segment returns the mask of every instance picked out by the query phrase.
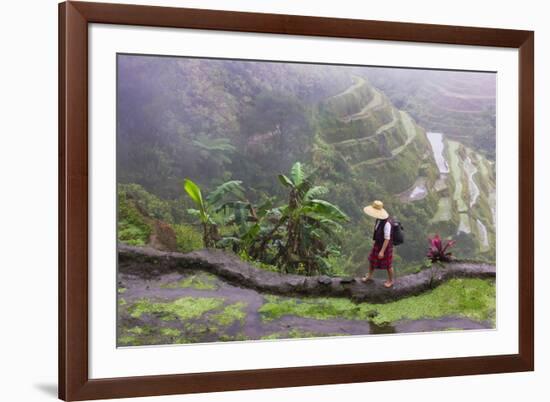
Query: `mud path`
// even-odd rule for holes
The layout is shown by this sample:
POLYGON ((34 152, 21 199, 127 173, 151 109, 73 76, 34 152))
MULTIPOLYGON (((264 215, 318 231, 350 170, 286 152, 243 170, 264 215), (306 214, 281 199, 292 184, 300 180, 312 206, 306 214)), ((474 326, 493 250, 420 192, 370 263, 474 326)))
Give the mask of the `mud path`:
POLYGON ((361 302, 385 303, 418 294, 432 289, 453 278, 493 278, 496 274, 495 265, 482 263, 458 262, 447 263, 444 270, 432 268, 404 276, 390 289, 385 288, 381 279, 364 284, 357 278, 349 278, 284 274, 259 269, 243 261, 233 254, 215 249, 198 250, 185 254, 173 252, 164 252, 144 247, 136 247, 119 244, 119 272, 150 280, 169 273, 184 273, 198 270, 215 275, 234 285, 258 291, 287 296, 317 296, 342 297, 361 302))

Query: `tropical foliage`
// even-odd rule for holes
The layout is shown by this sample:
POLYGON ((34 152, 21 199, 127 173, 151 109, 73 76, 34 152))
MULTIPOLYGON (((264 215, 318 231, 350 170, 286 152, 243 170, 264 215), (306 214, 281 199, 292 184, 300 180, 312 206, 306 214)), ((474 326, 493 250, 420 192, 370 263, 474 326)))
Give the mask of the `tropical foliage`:
POLYGON ((189 213, 198 218, 203 228, 203 242, 206 247, 230 248, 244 259, 257 261, 264 264, 275 265, 285 272, 295 272, 310 275, 316 273, 328 273, 330 269, 330 256, 339 255, 338 235, 342 229, 341 224, 350 218, 336 206, 320 197, 328 193, 327 187, 314 185, 314 173, 307 173, 305 166, 298 162, 292 166, 289 176, 282 174, 278 176, 279 182, 288 190, 287 203, 275 207, 271 198, 256 206, 243 198, 243 190, 239 181, 229 181, 219 186, 204 199, 198 185, 189 179, 185 179, 184 188, 187 194, 196 205, 197 209, 190 209, 189 213), (222 225, 233 229, 226 235, 221 235, 219 229, 222 225), (235 199, 223 202, 230 193, 235 199))
POLYGON ((230 194, 239 197, 243 192, 240 181, 228 181, 219 186, 207 196, 203 198, 202 193, 198 185, 189 179, 185 179, 183 185, 184 190, 194 203, 196 207, 195 209, 188 209, 188 213, 199 218, 201 224, 203 229, 203 243, 205 247, 214 247, 216 242, 222 239, 219 233, 218 226, 223 218, 219 213, 220 210, 226 208, 222 201, 230 194))
MULTIPOLYGON (((480 140, 491 137, 493 112, 485 107, 476 122, 485 134, 469 138, 457 137, 456 164, 451 163, 451 147, 446 143, 444 153, 452 171, 441 186, 431 146, 420 119, 434 104, 416 90, 419 84, 370 68, 183 58, 158 58, 127 55, 118 59, 119 74, 117 114, 117 182, 124 195, 119 208, 119 241, 143 246, 156 233, 148 218, 168 223, 175 230, 177 249, 184 252, 207 246, 231 250, 243 259, 269 269, 307 274, 318 272, 343 275, 360 275, 367 265, 373 221, 364 215, 362 208, 373 199, 382 199, 388 210, 402 222, 408 234, 406 243, 393 250, 398 275, 413 271, 425 262, 427 237, 437 232, 444 238, 452 236, 459 240, 452 253, 459 258, 494 260, 496 244, 492 208, 495 186, 494 165, 491 161, 491 144, 480 140), (480 188, 475 205, 467 211, 469 227, 457 232, 466 205, 471 201, 472 181, 480 188), (413 190, 418 183, 424 183, 428 191, 425 197, 410 202, 405 192, 413 190), (237 182, 242 187, 235 193, 223 184, 237 182), (469 178, 464 166, 478 169, 469 178), (406 118, 403 110, 413 117, 417 124, 406 118), (182 178, 190 178, 182 191, 182 178), (217 189, 221 199, 213 199, 217 189), (480 224, 487 230, 485 239, 480 224)), ((443 73, 424 73, 438 86, 419 85, 433 93, 440 88, 453 92, 456 88, 444 87, 443 73)), ((457 113, 438 109, 437 118, 441 124, 461 126, 462 120, 444 121, 457 113)), ((473 97, 448 109, 479 110, 473 97)), ((467 91, 490 92, 490 85, 476 89, 471 84, 467 91)), ((457 83, 468 83, 470 78, 460 77, 457 83)))
POLYGON ((443 242, 439 235, 435 235, 434 237, 429 239, 430 247, 427 256, 433 262, 449 262, 452 258, 452 253, 447 250, 451 248, 455 245, 455 240, 448 240, 445 242, 443 242))

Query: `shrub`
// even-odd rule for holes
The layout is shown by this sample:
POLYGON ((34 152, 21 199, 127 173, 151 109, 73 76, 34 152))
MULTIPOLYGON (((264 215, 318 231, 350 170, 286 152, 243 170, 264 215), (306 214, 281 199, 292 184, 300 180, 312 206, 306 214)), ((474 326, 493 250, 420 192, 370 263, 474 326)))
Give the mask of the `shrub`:
POLYGON ((437 261, 445 262, 449 262, 452 258, 452 253, 447 251, 447 250, 455 245, 455 241, 451 240, 445 241, 445 245, 438 234, 429 239, 430 243, 430 248, 428 252, 427 257, 431 259, 432 262, 439 262, 437 261))
POLYGON ((127 199, 125 194, 119 191, 118 198, 118 241, 133 245, 141 246, 147 243, 152 230, 143 217, 132 202, 127 199))
POLYGON ((141 185, 132 183, 130 184, 118 184, 118 188, 119 198, 121 194, 128 200, 134 202, 134 205, 141 211, 151 217, 166 222, 173 223, 174 221, 172 211, 172 207, 169 202, 161 199, 145 190, 141 185))
POLYGON ((178 251, 183 252, 189 252, 195 250, 204 248, 201 231, 191 225, 179 224, 177 225, 173 225, 173 228, 176 234, 176 242, 178 251))

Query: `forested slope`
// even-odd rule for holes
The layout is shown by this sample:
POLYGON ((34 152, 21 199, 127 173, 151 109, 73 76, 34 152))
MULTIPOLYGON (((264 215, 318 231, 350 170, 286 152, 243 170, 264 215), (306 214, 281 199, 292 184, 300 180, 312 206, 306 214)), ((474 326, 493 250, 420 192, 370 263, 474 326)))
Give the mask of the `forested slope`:
MULTIPOLYGON (((389 211, 404 223, 407 242, 397 249, 396 264, 404 271, 418 269, 425 255, 428 235, 437 231, 444 236, 458 236, 457 252, 459 256, 492 259, 494 255, 494 165, 485 158, 486 145, 479 149, 445 139, 445 155, 450 167, 449 173, 443 175, 439 170, 423 123, 429 120, 403 104, 400 111, 395 105, 395 96, 382 85, 373 85, 372 73, 353 67, 175 58, 119 56, 117 153, 120 209, 127 212, 125 230, 133 230, 132 219, 140 221, 144 243, 154 230, 151 219, 169 223, 176 232, 178 250, 185 251, 200 247, 200 237, 193 225, 194 219, 185 212, 190 203, 184 196, 181 184, 184 178, 191 178, 207 191, 230 179, 242 181, 249 199, 257 203, 267 198, 283 200, 286 190, 277 182, 277 175, 288 171, 295 162, 300 161, 315 173, 317 184, 326 186, 329 191, 324 197, 338 206, 350 217, 338 239, 340 251, 332 265, 339 267, 337 273, 355 273, 365 269, 365 259, 370 247, 370 237, 373 221, 362 213, 362 208, 374 199, 382 199, 389 211)), ((469 99, 458 105, 463 107, 477 102, 469 99)))

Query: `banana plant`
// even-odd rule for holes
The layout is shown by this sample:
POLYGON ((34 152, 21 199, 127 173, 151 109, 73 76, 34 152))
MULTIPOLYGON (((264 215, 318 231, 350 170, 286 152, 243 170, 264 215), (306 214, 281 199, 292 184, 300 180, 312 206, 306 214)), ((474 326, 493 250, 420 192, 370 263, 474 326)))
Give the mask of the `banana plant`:
POLYGON ((299 161, 292 166, 289 177, 281 173, 278 177, 280 183, 289 189, 288 205, 281 209, 282 213, 281 221, 286 223, 286 242, 282 245, 279 254, 280 264, 287 272, 289 267, 295 269, 301 265, 309 275, 322 270, 326 262, 324 258, 329 256, 334 248, 327 240, 336 237, 337 232, 341 229, 341 223, 348 221, 349 217, 335 205, 325 200, 318 198, 328 193, 328 189, 323 186, 313 186, 312 174, 306 174, 306 170, 299 161))
POLYGON ((230 194, 239 198, 243 196, 244 192, 241 186, 242 182, 234 180, 223 183, 205 197, 203 197, 200 187, 191 180, 186 178, 183 183, 184 190, 196 206, 196 209, 188 209, 188 213, 198 217, 203 229, 203 242, 205 247, 210 248, 215 247, 217 241, 221 239, 218 229, 218 223, 215 218, 217 212, 223 205, 222 201, 230 194))
POLYGON ((220 244, 227 247, 230 246, 237 253, 245 252, 247 256, 256 260, 266 263, 272 262, 269 256, 269 249, 271 245, 280 235, 278 232, 281 226, 280 219, 281 214, 278 207, 273 207, 274 198, 268 198, 258 205, 255 205, 248 201, 238 201, 225 203, 221 208, 223 211, 230 210, 234 212, 229 221, 236 228, 233 236, 226 236, 220 244))

